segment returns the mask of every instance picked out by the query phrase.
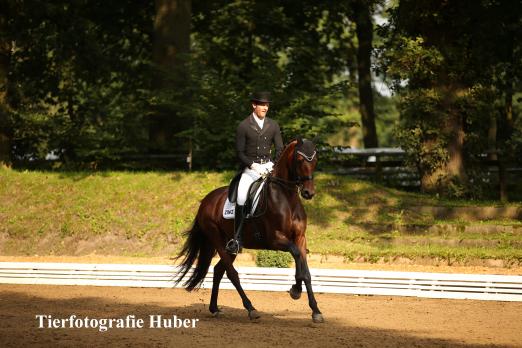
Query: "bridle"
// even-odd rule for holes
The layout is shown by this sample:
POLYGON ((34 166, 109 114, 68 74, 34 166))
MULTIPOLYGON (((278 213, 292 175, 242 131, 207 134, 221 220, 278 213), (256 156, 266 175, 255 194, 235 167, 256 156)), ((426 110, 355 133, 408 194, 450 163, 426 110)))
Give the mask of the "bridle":
POLYGON ((297 144, 296 146, 292 157, 292 164, 291 162, 290 172, 291 176, 296 178, 296 180, 289 180, 283 179, 273 176, 269 176, 268 179, 272 181, 280 184, 288 188, 300 187, 307 181, 313 180, 313 175, 302 176, 298 175, 297 170, 297 154, 301 155, 307 162, 312 162, 317 154, 317 152, 315 149, 312 154, 307 154, 299 149, 297 144))
POLYGON ((292 163, 293 167, 292 169, 295 174, 297 178, 297 183, 302 184, 306 181, 313 180, 313 175, 305 176, 299 176, 297 173, 297 168, 296 170, 297 164, 297 154, 300 154, 306 161, 311 162, 312 162, 318 151, 314 150, 313 154, 309 155, 308 155, 303 152, 299 150, 295 149, 294 152, 293 165, 292 163))

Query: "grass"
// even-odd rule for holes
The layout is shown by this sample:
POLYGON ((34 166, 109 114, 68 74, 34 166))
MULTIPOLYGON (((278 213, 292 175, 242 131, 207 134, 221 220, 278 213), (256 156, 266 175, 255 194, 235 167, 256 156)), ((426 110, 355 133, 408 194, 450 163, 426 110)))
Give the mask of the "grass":
MULTIPOLYGON (((72 255, 84 252, 91 252, 142 256, 174 253, 183 243, 183 233, 191 224, 202 198, 213 189, 226 185, 232 176, 233 172, 173 172, 54 172, 20 171, 0 168, 0 252, 7 254, 59 253, 72 255)), ((396 190, 372 183, 328 174, 318 174, 316 178, 317 196, 304 204, 308 215, 308 248, 314 253, 343 255, 348 259, 364 258, 369 261, 381 258, 405 257, 414 258, 431 257, 452 260, 495 258, 522 262, 522 224, 519 220, 502 217, 497 219, 482 220, 467 216, 442 219, 418 208, 422 206, 455 208, 481 206, 474 201, 447 201, 424 195, 396 190)), ((522 208, 522 204, 509 204, 511 208, 522 208)))

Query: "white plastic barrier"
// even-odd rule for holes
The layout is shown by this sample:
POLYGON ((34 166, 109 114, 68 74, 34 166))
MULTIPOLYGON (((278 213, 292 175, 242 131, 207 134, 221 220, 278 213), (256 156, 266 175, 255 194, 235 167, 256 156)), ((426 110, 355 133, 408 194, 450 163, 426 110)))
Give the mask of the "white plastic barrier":
MULTIPOLYGON (((411 296, 419 297, 511 301, 522 301, 522 276, 489 275, 477 274, 459 274, 348 270, 320 269, 311 269, 313 288, 315 292, 368 295, 411 296)), ((120 264, 35 263, 25 262, 0 262, 0 283, 9 284, 86 285, 171 288, 175 286, 174 277, 178 270, 178 266, 162 265, 120 264)), ((287 268, 237 267, 244 290, 287 291, 294 282, 295 269, 287 268)), ((212 266, 203 283, 203 288, 212 288, 212 266)), ((233 289, 233 286, 225 276, 219 286, 223 289, 233 289)), ((176 286, 181 287, 183 282, 176 286)))

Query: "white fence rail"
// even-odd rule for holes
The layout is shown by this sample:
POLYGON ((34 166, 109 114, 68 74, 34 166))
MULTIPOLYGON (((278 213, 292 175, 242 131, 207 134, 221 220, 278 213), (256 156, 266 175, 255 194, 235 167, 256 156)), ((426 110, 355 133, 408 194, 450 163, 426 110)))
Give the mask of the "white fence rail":
MULTIPOLYGON (((511 301, 522 301, 522 276, 489 275, 477 274, 459 274, 375 271, 318 269, 311 269, 313 288, 315 292, 369 295, 410 296, 433 298, 442 298, 511 301)), ((0 284, 33 284, 150 287, 167 288, 176 286, 174 282, 174 276, 178 270, 177 266, 161 265, 49 263, 12 262, 0 262, 0 284)), ((279 268, 237 267, 244 290, 287 291, 294 282, 295 269, 279 268)), ((211 289, 213 272, 211 267, 202 287, 211 289)), ((219 286, 223 289, 233 289, 233 286, 225 276, 219 286)))

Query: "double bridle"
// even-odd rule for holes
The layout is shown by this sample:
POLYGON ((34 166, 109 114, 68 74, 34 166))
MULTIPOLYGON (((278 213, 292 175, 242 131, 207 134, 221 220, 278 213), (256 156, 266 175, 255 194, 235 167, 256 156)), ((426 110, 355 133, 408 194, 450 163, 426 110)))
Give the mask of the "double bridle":
POLYGON ((296 165, 297 159, 297 154, 300 154, 306 161, 311 162, 312 162, 317 153, 318 152, 314 150, 313 154, 309 155, 307 155, 301 151, 300 151, 296 149, 294 151, 293 166, 292 170, 295 174, 297 178, 297 183, 302 184, 306 181, 313 180, 313 175, 305 176, 301 176, 297 175, 297 168, 296 170, 297 164, 296 165))
POLYGON ((313 180, 313 175, 302 176, 298 175, 297 170, 297 154, 301 155, 307 162, 312 162, 318 152, 315 149, 312 154, 307 154, 297 148, 297 144, 292 157, 292 162, 290 170, 290 175, 298 180, 289 180, 283 179, 273 176, 269 176, 268 179, 272 181, 280 184, 288 188, 292 188, 296 186, 299 187, 303 185, 307 181, 313 180))

